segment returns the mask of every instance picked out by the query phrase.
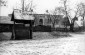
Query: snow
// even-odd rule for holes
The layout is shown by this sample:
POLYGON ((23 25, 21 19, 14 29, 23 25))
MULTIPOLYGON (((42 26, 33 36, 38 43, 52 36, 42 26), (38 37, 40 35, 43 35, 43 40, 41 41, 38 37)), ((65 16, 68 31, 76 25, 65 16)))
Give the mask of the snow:
MULTIPOLYGON (((6 55, 85 55, 85 46, 84 48, 85 44, 85 33, 81 34, 70 33, 72 34, 69 34, 73 36, 71 37, 57 38, 44 39, 40 39, 36 40, 38 39, 32 40, 18 40, 4 41, 0 42, 0 49, 3 49, 1 50, 0 50, 0 54, 3 55, 3 54, 6 55)), ((44 35, 40 37, 45 37, 43 36, 47 33, 45 33, 41 35, 44 35)), ((48 35, 47 37, 49 37, 48 35)))

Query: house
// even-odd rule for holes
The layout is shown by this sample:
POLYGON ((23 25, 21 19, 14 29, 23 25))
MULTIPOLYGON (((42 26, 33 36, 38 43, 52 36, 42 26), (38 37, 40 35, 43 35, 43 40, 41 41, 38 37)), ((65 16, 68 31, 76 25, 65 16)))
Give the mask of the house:
MULTIPOLYGON (((44 14, 30 14, 28 15, 33 15, 34 19, 34 23, 35 27, 37 25, 52 25, 52 19, 51 21, 52 18, 56 20, 56 24, 61 23, 61 19, 63 18, 63 15, 56 15, 44 14)), ((8 15, 11 17, 11 14, 8 15)))
POLYGON ((0 16, 0 32, 1 32, 5 31, 3 32, 8 31, 10 32, 12 28, 13 21, 11 21, 11 17, 7 16, 0 16))
POLYGON ((34 20, 34 25, 52 25, 52 22, 53 20, 56 20, 56 24, 58 24, 60 20, 63 18, 63 15, 50 15, 50 14, 33 14, 34 17, 35 17, 35 20, 34 20), (54 19, 52 20, 52 19, 54 19))

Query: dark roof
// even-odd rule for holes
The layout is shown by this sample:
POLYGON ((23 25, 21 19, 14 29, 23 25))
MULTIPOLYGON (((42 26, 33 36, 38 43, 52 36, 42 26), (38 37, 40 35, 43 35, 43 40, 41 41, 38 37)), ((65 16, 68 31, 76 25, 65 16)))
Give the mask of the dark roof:
POLYGON ((13 24, 13 21, 11 21, 11 17, 7 16, 0 16, 0 23, 7 24, 13 24))

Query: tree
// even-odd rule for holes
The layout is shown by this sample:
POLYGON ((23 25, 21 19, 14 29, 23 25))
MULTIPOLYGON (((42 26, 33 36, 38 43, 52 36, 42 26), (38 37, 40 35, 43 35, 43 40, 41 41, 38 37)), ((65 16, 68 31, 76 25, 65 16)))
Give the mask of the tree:
POLYGON ((76 16, 72 19, 69 14, 70 14, 70 10, 72 9, 68 8, 67 2, 69 1, 67 0, 61 0, 63 3, 65 12, 65 16, 69 19, 70 25, 70 31, 72 31, 73 33, 74 29, 73 31, 74 27, 74 23, 77 18, 76 16))
MULTIPOLYGON (((81 16, 83 19, 84 21, 85 13, 85 4, 83 3, 79 3, 77 6, 76 15, 81 16)), ((84 26, 84 22, 83 20, 83 24, 84 26)))
POLYGON ((65 12, 64 7, 56 7, 54 11, 52 12, 59 15, 63 14, 64 16, 65 12))
POLYGON ((67 27, 69 24, 69 20, 67 16, 66 15, 66 9, 65 11, 64 7, 57 7, 56 6, 55 11, 57 11, 57 14, 60 15, 64 15, 66 16, 62 19, 61 20, 61 21, 65 28, 67 28, 67 27))
POLYGON ((52 12, 52 14, 49 14, 51 13, 47 10, 46 9, 46 13, 50 15, 49 16, 48 22, 50 22, 51 23, 53 28, 55 29, 56 19, 56 12, 52 12))
POLYGON ((83 3, 79 3, 77 6, 75 13, 75 15, 82 16, 82 17, 85 16, 85 4, 83 3))
MULTIPOLYGON (((60 19, 57 18, 56 15, 63 15, 61 14, 66 15, 67 14, 66 7, 57 7, 51 12, 52 16, 50 15, 50 19, 52 24, 52 26, 55 30, 55 25, 60 19)), ((68 21, 69 21, 67 17, 64 18, 60 20, 63 20, 63 23, 62 24, 67 28, 68 21), (64 23, 64 21, 65 21, 65 22, 64 23)), ((49 13, 47 9, 46 12, 50 14, 51 13, 49 13)), ((60 18, 60 17, 59 16, 59 18, 60 18)), ((61 16, 61 18, 62 18, 62 17, 61 16)))
POLYGON ((79 15, 83 17, 85 14, 85 4, 83 3, 81 3, 77 5, 79 8, 79 15))
POLYGON ((7 1, 1 0, 0 1, 0 6, 6 6, 7 5, 7 1))
MULTIPOLYGON (((31 2, 27 4, 24 8, 25 11, 33 12, 36 6, 36 5, 33 4, 33 0, 31 0, 31 2)), ((25 0, 23 0, 23 1, 24 1, 25 0)))
POLYGON ((61 16, 57 16, 57 14, 56 9, 49 12, 50 11, 46 10, 46 13, 49 14, 48 22, 52 24, 52 27, 55 31, 55 27, 56 23, 58 23, 60 19, 58 19, 62 17, 61 16))

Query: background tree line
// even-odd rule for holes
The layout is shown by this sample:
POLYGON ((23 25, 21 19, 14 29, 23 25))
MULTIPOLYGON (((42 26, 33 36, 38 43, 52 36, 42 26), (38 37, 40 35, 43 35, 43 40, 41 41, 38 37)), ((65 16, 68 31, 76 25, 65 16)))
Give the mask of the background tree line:
MULTIPOLYGON (((71 15, 70 15, 72 10, 67 3, 70 1, 68 0, 61 0, 61 2, 60 3, 64 5, 62 6, 57 7, 53 10, 54 11, 50 13, 47 9, 46 12, 47 13, 55 15, 58 15, 56 14, 60 15, 64 15, 64 19, 62 19, 66 22, 63 23, 66 28, 67 28, 68 24, 68 19, 70 22, 69 27, 70 25, 70 30, 73 31, 74 27, 74 22, 79 19, 78 18, 80 15, 83 19, 83 27, 84 25, 85 12, 85 3, 80 2, 80 3, 76 5, 76 10, 74 10, 75 14, 75 15, 72 19, 71 15)), ((53 17, 51 18, 53 27, 56 28, 54 27, 55 25, 56 19, 57 18, 53 17)), ((74 9, 75 9, 75 8, 74 7, 74 9)))

